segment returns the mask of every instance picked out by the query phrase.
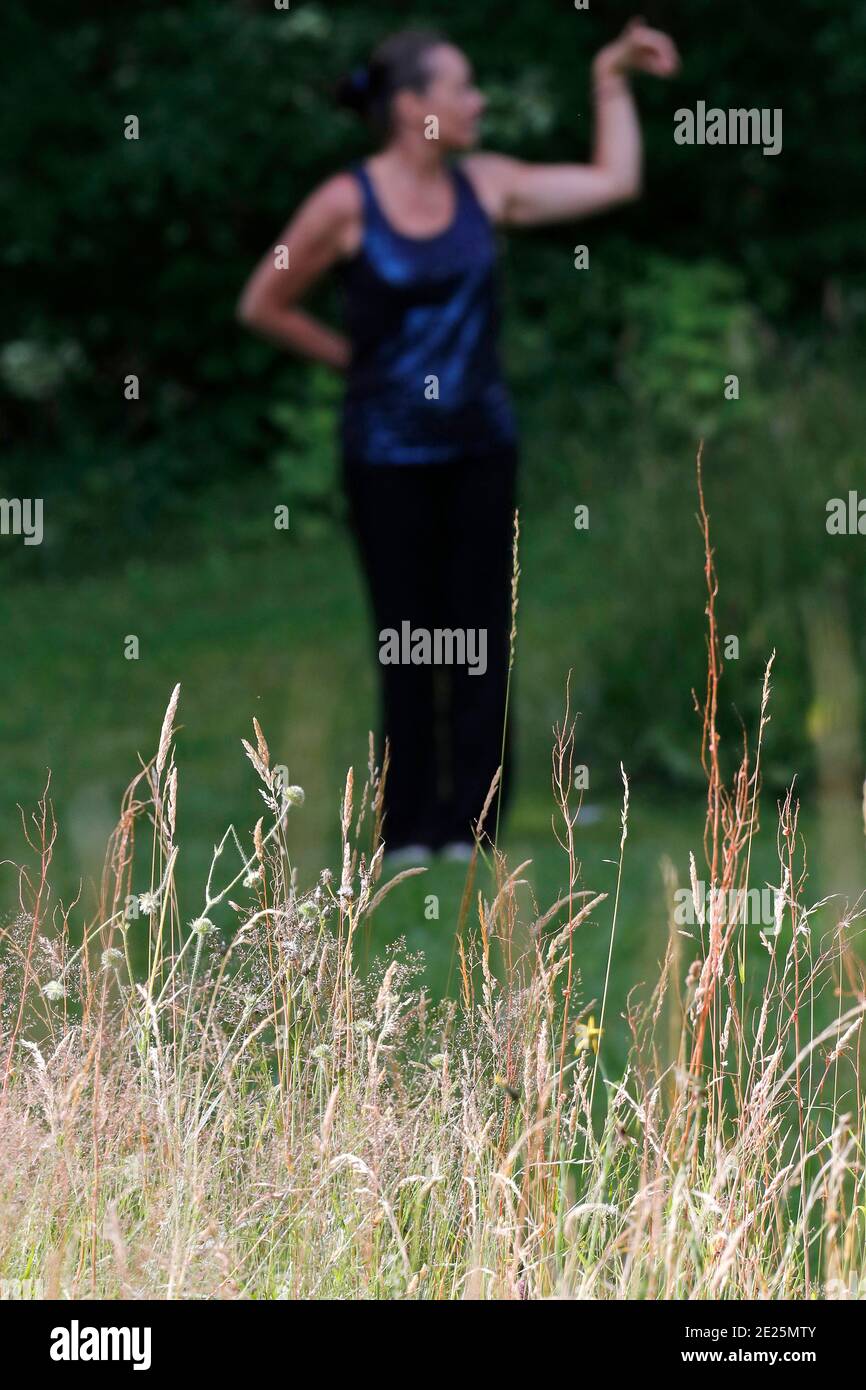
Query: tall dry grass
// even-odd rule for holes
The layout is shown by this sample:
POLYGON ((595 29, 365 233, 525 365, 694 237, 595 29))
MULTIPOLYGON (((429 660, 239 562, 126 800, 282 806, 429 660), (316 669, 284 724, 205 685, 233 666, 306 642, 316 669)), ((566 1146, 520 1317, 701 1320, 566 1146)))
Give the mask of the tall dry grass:
POLYGON ((486 842, 469 868, 457 932, 459 997, 434 1003, 419 982, 418 961, 397 952, 362 979, 355 962, 373 914, 406 873, 385 881, 381 845, 383 777, 371 751, 363 786, 349 772, 342 804, 339 867, 304 887, 291 866, 291 828, 304 794, 281 783, 260 727, 245 749, 261 787, 265 812, 247 840, 230 828, 216 849, 202 900, 191 922, 176 893, 178 778, 173 734, 179 691, 172 693, 155 756, 129 786, 108 852, 97 919, 82 934, 49 889, 54 822, 47 791, 27 829, 36 869, 20 873, 20 916, 3 930, 0 1162, 0 1271, 5 1278, 42 1278, 46 1296, 158 1298, 792 1298, 856 1296, 863 1283, 864 1211, 862 1050, 863 972, 852 945, 857 911, 829 901, 806 905, 796 798, 790 792, 778 811, 779 903, 775 925, 762 933, 725 909, 733 890, 748 888, 760 797, 760 762, 771 700, 769 661, 757 729, 728 785, 723 781, 718 724, 720 665, 714 558, 701 488, 707 590, 708 678, 700 708, 708 797, 704 852, 709 883, 722 889, 707 919, 690 863, 699 926, 690 934, 648 916, 647 930, 659 933, 660 977, 647 999, 610 997, 621 877, 627 870, 629 784, 625 775, 616 893, 609 897, 581 889, 573 782, 574 728, 568 696, 552 754, 555 831, 563 853, 563 896, 534 921, 520 914, 521 873, 486 842), (597 1019, 581 1007, 580 926, 591 919, 610 923, 608 971, 597 1019), (624 1074, 612 1079, 604 1066, 610 1011, 625 1011, 632 1046, 624 1074), (149 863, 149 891, 133 895, 135 860, 149 863), (147 940, 146 968, 135 970, 134 936, 147 940))

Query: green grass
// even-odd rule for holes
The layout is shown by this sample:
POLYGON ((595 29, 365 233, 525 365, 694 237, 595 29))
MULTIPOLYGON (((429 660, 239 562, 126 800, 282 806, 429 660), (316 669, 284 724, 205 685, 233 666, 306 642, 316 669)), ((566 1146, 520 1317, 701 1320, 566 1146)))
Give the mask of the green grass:
MULTIPOLYGON (((253 544, 240 527, 210 525, 207 543, 178 558, 135 556, 122 571, 69 581, 20 582, 0 600, 5 655, 0 747, 4 772, 0 814, 2 857, 18 862, 26 853, 16 803, 32 809, 49 768, 59 829, 53 876, 59 897, 69 901, 83 879, 85 902, 90 905, 124 787, 152 746, 169 693, 179 680, 183 688, 177 757, 184 777, 178 816, 183 845, 175 876, 183 899, 193 912, 214 844, 230 822, 250 827, 263 809, 240 743, 255 716, 266 732, 274 757, 307 792, 306 804, 291 824, 291 853, 303 884, 338 854, 338 809, 347 767, 365 768, 368 730, 375 725, 374 667, 356 561, 342 529, 311 540, 271 532, 253 544), (123 643, 130 633, 139 637, 139 660, 125 660, 123 643)), ((564 887, 565 867, 551 834, 550 751, 553 725, 562 717, 565 677, 572 668, 573 707, 580 710, 591 664, 591 556, 577 551, 564 561, 558 514, 524 519, 516 686, 517 790, 504 841, 512 865, 532 859, 521 894, 549 904, 564 887)), ((613 969, 611 1044, 619 1051, 626 1043, 618 1015, 631 986, 654 977, 668 937, 661 860, 668 855, 685 884, 690 849, 699 861, 704 799, 679 796, 633 775, 619 931, 613 969)), ((400 936, 427 957, 428 983, 435 996, 453 987, 454 929, 465 877, 461 867, 434 862, 427 874, 405 884, 376 914, 369 952, 400 936), (424 914, 429 894, 438 896, 438 922, 424 914)), ((578 755, 591 765, 589 801, 597 816, 577 831, 583 883, 592 890, 610 891, 615 880, 621 787, 618 769, 595 770, 578 721, 578 755)), ((600 995, 606 958, 606 932, 584 933, 579 962, 588 999, 600 995)), ((754 847, 755 882, 764 882, 773 870, 773 829, 754 847)), ((17 874, 8 863, 0 871, 0 910, 8 916, 17 903, 17 874)), ((698 726, 684 688, 683 717, 693 721, 697 763, 698 726)))
MULTIPOLYGON (((554 514, 524 527, 517 692, 519 789, 504 841, 513 892, 480 867, 463 936, 469 971, 456 959, 455 934, 465 870, 438 862, 372 907, 372 887, 356 865, 343 881, 339 809, 347 765, 355 765, 356 814, 374 714, 373 662, 355 564, 343 534, 261 541, 232 525, 178 559, 138 556, 118 575, 7 586, 1 616, 7 656, 0 742, 4 773, 0 829, 5 860, 25 859, 36 884, 36 853, 25 849, 13 802, 33 807, 50 766, 59 834, 38 927, 16 914, 18 879, 11 861, 0 872, 0 923, 6 960, 3 1041, 9 1040, 0 1144, 0 1200, 14 1214, 0 1235, 0 1272, 12 1279, 36 1271, 50 1296, 746 1298, 840 1296, 862 1278, 863 1139, 859 1061, 862 998, 855 923, 837 938, 838 904, 810 915, 823 873, 812 861, 778 937, 762 945, 750 928, 748 968, 741 980, 735 939, 713 977, 705 944, 671 935, 661 866, 668 860, 685 887, 691 851, 701 868, 705 806, 632 772, 619 908, 620 770, 595 772, 591 734, 578 727, 577 760, 591 763, 591 790, 571 866, 552 836, 551 726, 561 718, 566 671, 573 668, 572 708, 580 709, 593 665, 585 650, 597 628, 590 554, 564 555, 554 514), (177 832, 171 833, 168 761, 152 802, 140 786, 133 886, 138 893, 169 883, 153 918, 98 920, 94 886, 126 783, 154 753, 168 695, 182 683, 173 747, 178 769, 177 832), (254 716, 306 799, 268 834, 254 875, 251 828, 265 809, 242 745, 254 716), (530 925, 568 890, 607 894, 570 936, 563 907, 536 939, 530 925), (251 862, 243 872, 232 844, 216 862, 213 899, 202 886, 229 822, 251 862), (74 896, 81 875, 85 900, 66 930, 56 907, 74 896), (604 1025, 599 1053, 585 1045, 588 1014, 604 1025), (670 940, 676 949, 656 1004, 650 1000, 670 940), (124 660, 124 640, 139 637, 140 659, 124 660), (697 1008, 695 957, 708 1005, 697 1008), (87 971, 79 944, 89 922, 87 971), (438 921, 424 911, 438 897, 438 921)), ((764 795, 760 832, 735 836, 722 858, 736 883, 748 852, 751 886, 780 882, 774 797, 764 795)))
MULTIPOLYGON (((190 922, 173 874, 185 842, 173 812, 185 783, 175 763, 174 699, 163 728, 152 786, 136 785, 137 855, 149 892, 138 921, 124 920, 125 861, 115 858, 105 911, 88 924, 84 945, 62 924, 45 940, 46 878, 38 884, 39 920, 23 915, 1 934, 5 960, 0 1198, 9 1218, 0 1229, 0 1270, 5 1278, 36 1278, 48 1298, 702 1299, 847 1297, 863 1283, 863 1108, 860 1064, 863 991, 837 988, 858 974, 851 927, 831 908, 813 914, 794 884, 776 933, 743 975, 738 968, 739 919, 724 917, 686 948, 675 933, 651 998, 627 1001, 633 1043, 624 1059, 610 1032, 627 971, 593 1005, 573 973, 594 960, 593 946, 625 946, 613 894, 584 903, 574 853, 567 858, 567 899, 542 920, 502 858, 460 935, 460 986, 453 1000, 431 1001, 410 948, 379 949, 368 976, 359 970, 387 883, 361 856, 381 787, 356 781, 337 860, 343 869, 298 887, 288 847, 307 807, 292 793, 282 805, 268 748, 251 759, 272 808, 248 852, 221 839, 190 922), (238 931, 228 946, 215 925, 236 898, 238 931), (132 959, 134 942, 148 946, 146 966, 132 959)), ((750 855, 756 792, 754 783, 720 849, 721 880, 737 883, 750 855)), ((659 918, 646 902, 649 951, 659 918)), ((714 777, 713 803, 732 805, 714 777)), ((569 820, 574 798, 565 792, 559 809, 569 820)), ((402 924, 411 913, 398 884, 402 924)), ((794 825, 784 810, 782 846, 794 825)))

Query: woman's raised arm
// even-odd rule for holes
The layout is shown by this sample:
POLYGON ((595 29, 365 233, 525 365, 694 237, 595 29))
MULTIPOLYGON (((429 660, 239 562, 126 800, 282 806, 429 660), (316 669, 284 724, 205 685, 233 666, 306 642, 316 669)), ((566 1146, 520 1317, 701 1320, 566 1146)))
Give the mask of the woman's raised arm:
POLYGON ((536 225, 586 216, 638 197, 641 189, 642 146, 638 114, 628 81, 630 71, 644 71, 664 78, 675 74, 680 64, 674 43, 665 35, 633 19, 618 39, 600 51, 593 63, 595 138, 593 160, 588 164, 531 164, 488 153, 468 157, 464 165, 492 219, 506 225, 536 225))

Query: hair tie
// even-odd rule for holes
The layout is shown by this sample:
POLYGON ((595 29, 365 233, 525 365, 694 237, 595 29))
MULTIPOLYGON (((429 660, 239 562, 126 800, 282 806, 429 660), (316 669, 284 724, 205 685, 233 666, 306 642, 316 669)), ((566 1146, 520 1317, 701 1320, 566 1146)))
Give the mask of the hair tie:
POLYGON ((353 90, 360 95, 367 95, 370 85, 370 74, 368 68, 362 66, 354 69, 350 75, 350 80, 353 90))

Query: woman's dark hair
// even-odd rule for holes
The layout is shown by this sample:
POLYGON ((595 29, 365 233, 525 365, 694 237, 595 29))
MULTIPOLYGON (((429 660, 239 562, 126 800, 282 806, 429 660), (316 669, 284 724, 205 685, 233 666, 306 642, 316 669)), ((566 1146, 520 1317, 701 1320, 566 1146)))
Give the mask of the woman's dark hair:
POLYGON ((391 100, 398 91, 408 88, 416 92, 423 92, 430 78, 428 59, 431 50, 447 41, 435 30, 407 29, 391 35, 378 45, 366 66, 357 68, 339 81, 335 93, 338 104, 354 111, 364 119, 383 137, 389 133, 391 122, 391 100))

